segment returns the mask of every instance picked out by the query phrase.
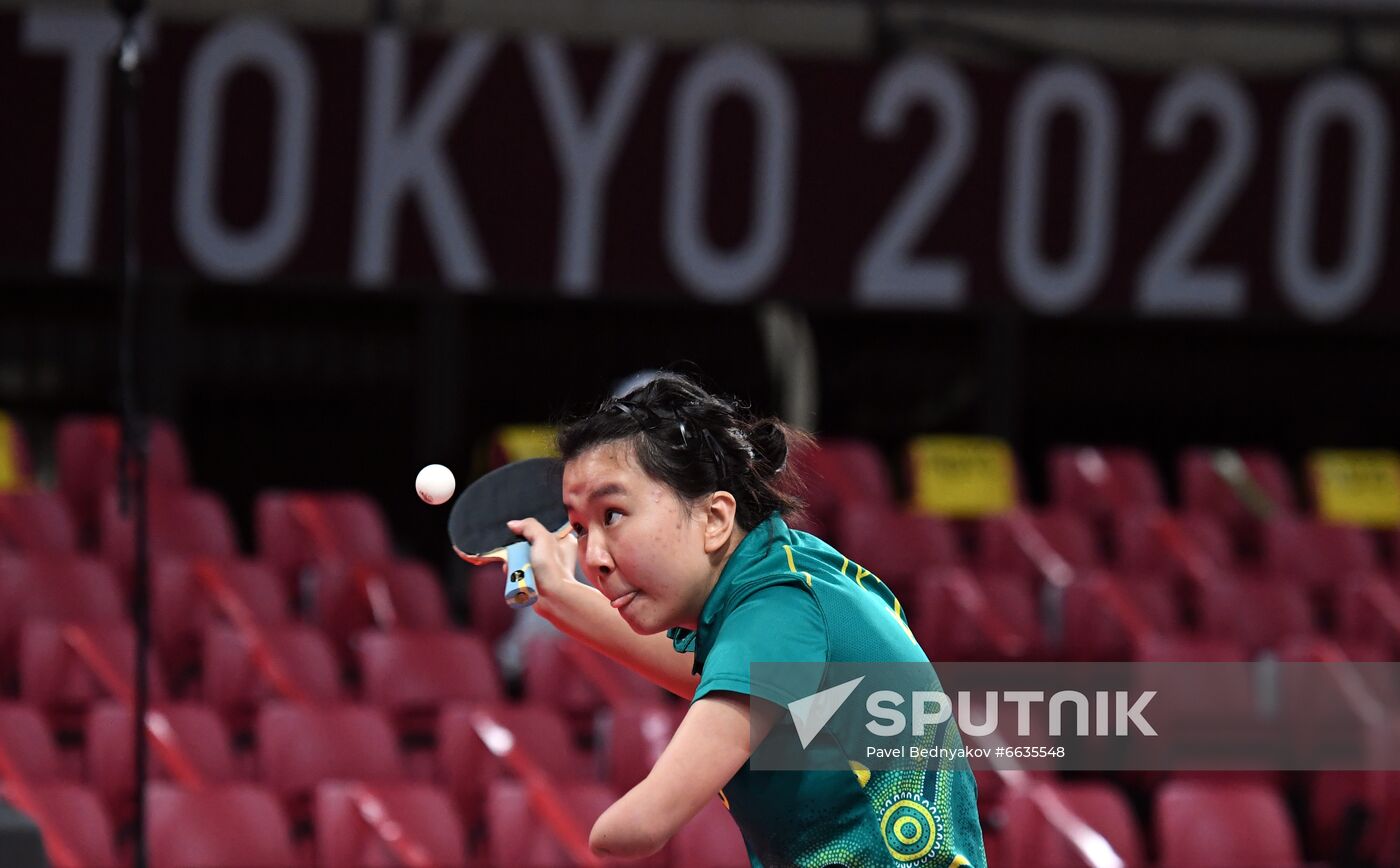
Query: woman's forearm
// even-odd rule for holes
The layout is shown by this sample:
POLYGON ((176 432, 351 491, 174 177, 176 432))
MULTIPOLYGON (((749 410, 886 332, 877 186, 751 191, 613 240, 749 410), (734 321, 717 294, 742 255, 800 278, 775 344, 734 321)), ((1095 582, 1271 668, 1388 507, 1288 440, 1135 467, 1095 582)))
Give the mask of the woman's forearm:
POLYGON ((663 634, 643 636, 634 632, 598 589, 573 581, 556 586, 541 596, 534 609, 563 632, 634 671, 665 689, 685 699, 691 699, 699 678, 692 674, 693 656, 676 652, 670 639, 663 634))

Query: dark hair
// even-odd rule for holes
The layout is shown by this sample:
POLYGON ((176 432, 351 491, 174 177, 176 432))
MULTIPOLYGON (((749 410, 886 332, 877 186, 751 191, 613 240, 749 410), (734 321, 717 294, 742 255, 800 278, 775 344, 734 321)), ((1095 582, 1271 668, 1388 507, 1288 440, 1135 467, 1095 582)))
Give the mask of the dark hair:
POLYGON ((618 441, 630 441, 642 470, 671 489, 687 503, 719 490, 729 491, 737 501, 737 523, 748 532, 776 511, 786 516, 802 511, 801 482, 788 461, 791 452, 810 443, 812 437, 774 418, 755 418, 746 405, 712 394, 691 378, 676 373, 662 373, 622 397, 609 398, 591 412, 567 423, 558 433, 557 446, 565 462, 596 446, 618 441))

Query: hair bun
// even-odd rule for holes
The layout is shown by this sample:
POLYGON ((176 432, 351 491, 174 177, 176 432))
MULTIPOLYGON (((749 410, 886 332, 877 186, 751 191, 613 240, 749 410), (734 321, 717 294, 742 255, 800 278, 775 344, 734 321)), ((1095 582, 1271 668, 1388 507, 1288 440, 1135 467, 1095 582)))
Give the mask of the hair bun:
POLYGON ((775 474, 783 470, 788 460, 789 448, 788 432, 779 424, 771 419, 762 419, 755 422, 748 433, 749 440, 754 449, 765 465, 775 474))

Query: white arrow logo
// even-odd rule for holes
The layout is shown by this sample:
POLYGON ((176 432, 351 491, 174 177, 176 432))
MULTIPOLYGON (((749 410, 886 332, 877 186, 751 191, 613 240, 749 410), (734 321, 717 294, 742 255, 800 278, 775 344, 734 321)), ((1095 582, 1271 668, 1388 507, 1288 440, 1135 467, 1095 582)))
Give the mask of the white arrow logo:
POLYGON ((865 675, 818 692, 788 704, 801 745, 805 749, 854 691, 863 680, 865 675))

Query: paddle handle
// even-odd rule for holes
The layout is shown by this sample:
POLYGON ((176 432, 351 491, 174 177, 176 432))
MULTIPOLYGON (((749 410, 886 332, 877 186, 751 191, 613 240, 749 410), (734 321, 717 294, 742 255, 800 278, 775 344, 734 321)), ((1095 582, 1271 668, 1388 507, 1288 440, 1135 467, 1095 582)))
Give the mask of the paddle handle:
POLYGON ((524 608, 533 605, 539 597, 530 560, 530 542, 521 541, 506 547, 507 561, 506 581, 504 595, 506 603, 513 608, 524 608))

